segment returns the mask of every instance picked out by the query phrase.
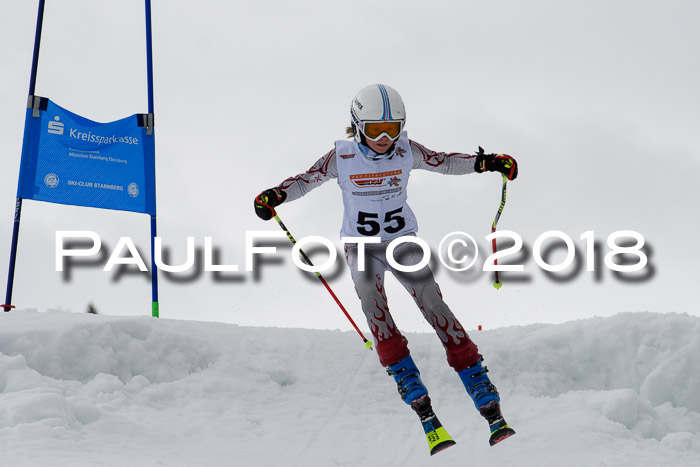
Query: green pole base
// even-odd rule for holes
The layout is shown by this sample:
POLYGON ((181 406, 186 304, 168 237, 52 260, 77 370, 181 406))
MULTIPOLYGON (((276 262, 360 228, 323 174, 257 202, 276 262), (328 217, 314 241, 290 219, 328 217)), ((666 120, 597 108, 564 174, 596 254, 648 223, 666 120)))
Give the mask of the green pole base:
POLYGON ((159 318, 159 303, 157 302, 152 302, 152 317, 157 318, 159 318))

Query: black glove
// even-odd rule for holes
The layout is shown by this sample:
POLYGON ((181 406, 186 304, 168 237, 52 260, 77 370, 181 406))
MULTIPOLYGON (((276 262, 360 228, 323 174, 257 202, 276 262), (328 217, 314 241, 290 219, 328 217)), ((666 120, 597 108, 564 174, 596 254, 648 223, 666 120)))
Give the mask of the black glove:
POLYGON ((254 202, 255 212, 257 216, 264 220, 269 220, 276 215, 274 208, 284 202, 287 197, 287 193, 278 188, 272 188, 262 192, 255 198, 254 202))
POLYGON ((485 154, 483 149, 479 147, 475 164, 475 171, 481 173, 488 171, 496 171, 502 173, 510 180, 516 179, 518 174, 518 168, 517 163, 513 157, 505 154, 485 154))

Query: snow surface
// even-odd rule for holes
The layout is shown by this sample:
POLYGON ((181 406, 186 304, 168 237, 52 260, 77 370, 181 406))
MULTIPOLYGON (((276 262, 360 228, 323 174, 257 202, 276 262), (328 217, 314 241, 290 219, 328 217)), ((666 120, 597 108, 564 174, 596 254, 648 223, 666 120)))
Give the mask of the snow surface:
POLYGON ((160 465, 303 466, 478 466, 501 465, 536 466, 700 466, 700 318, 686 315, 631 313, 554 325, 536 325, 471 332, 502 395, 504 413, 518 435, 497 446, 488 447, 488 431, 453 371, 448 367, 436 335, 408 334, 410 345, 440 419, 459 444, 431 458, 417 417, 399 398, 394 384, 354 332, 243 327, 227 324, 81 314, 15 311, 0 315, 0 439, 3 465, 160 465))

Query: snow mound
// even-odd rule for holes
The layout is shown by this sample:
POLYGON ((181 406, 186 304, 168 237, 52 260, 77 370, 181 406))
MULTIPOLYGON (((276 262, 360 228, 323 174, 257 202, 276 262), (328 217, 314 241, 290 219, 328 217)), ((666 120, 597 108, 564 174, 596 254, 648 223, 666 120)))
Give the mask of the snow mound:
POLYGON ((63 329, 48 329, 19 331, 14 333, 4 333, 0 342, 0 353, 7 356, 17 356, 25 360, 26 366, 43 375, 62 380, 72 379, 85 383, 100 375, 113 375, 123 382, 127 382, 137 375, 143 376, 151 382, 165 382, 180 379, 211 364, 216 358, 215 353, 202 342, 197 342, 183 333, 165 332, 144 320, 125 320, 105 323, 82 323, 63 329))
POLYGON ((684 315, 666 315, 647 313, 625 313, 604 319, 593 319, 571 322, 555 326, 535 326, 496 330, 503 343, 485 355, 513 385, 516 392, 526 392, 534 396, 554 396, 574 390, 604 390, 631 388, 656 406, 666 402, 700 412, 700 318, 684 315))
MULTIPOLYGON (((0 315, 0 440, 6 465, 160 465, 422 466, 431 461, 418 419, 397 396, 395 385, 379 365, 375 353, 365 350, 357 335, 351 332, 242 327, 224 324, 69 314, 14 311, 0 315)), ((459 444, 439 455, 439 465, 453 466, 513 463, 526 466, 656 465, 700 465, 700 318, 685 315, 628 313, 610 317, 571 322, 559 325, 538 325, 472 332, 501 394, 505 416, 519 434, 501 445, 489 448, 487 427, 473 407, 455 373, 446 365, 444 352, 435 335, 408 334, 409 343, 440 419, 459 444)))

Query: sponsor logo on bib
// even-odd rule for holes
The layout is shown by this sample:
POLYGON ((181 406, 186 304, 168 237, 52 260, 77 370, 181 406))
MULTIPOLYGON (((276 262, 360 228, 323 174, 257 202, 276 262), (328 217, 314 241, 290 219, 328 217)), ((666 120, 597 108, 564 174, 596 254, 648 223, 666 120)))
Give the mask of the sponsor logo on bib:
POLYGON ((349 178, 353 185, 358 188, 374 188, 388 186, 397 186, 401 179, 396 176, 402 174, 402 170, 395 170, 386 172, 359 174, 350 175, 349 178))

